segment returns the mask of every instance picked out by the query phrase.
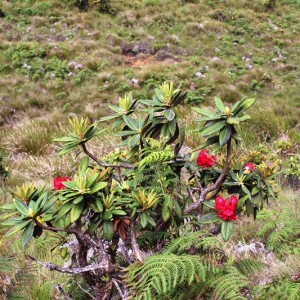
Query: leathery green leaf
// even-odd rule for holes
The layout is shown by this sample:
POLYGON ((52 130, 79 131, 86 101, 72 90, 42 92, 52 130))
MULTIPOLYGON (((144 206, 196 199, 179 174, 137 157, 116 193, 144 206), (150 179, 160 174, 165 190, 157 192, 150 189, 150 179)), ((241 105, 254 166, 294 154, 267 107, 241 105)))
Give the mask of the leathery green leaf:
POLYGON ((34 228, 35 224, 32 222, 30 222, 26 227, 22 234, 22 239, 21 237, 22 243, 22 247, 24 248, 29 242, 32 238, 34 230, 34 228))
POLYGON ((228 221, 226 221, 222 223, 221 230, 221 234, 224 241, 228 241, 232 233, 233 229, 233 223, 228 221))

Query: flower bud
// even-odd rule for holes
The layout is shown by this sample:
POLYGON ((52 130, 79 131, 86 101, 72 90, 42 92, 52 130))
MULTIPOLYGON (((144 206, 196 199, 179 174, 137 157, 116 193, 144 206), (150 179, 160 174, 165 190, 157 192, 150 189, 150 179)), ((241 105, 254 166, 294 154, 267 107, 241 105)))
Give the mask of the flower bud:
POLYGON ((231 113, 231 111, 229 107, 227 106, 226 105, 224 112, 228 117, 231 113))
POLYGON ((34 212, 32 208, 29 208, 28 213, 28 214, 29 217, 33 217, 34 216, 34 212))

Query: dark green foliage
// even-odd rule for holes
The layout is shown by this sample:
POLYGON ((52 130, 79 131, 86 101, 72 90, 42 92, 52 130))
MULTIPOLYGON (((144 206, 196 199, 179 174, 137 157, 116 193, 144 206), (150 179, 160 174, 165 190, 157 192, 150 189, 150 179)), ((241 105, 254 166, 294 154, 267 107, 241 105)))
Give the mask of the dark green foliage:
POLYGON ((34 282, 35 278, 34 275, 36 272, 35 267, 32 263, 27 262, 25 266, 17 271, 15 274, 14 278, 8 288, 7 300, 26 300, 31 299, 32 286, 34 282))
MULTIPOLYGON (((297 244, 297 238, 300 233, 300 226, 298 220, 290 216, 289 212, 285 210, 279 213, 275 213, 275 212, 271 210, 269 211, 265 211, 258 215, 258 219, 262 221, 262 226, 258 232, 257 231, 257 236, 263 238, 266 242, 267 248, 277 253, 282 255, 293 250, 297 244)), ((300 245, 298 241, 298 246, 300 245)))
POLYGON ((130 267, 128 273, 126 274, 128 285, 131 289, 131 292, 138 297, 133 299, 153 299, 169 293, 180 285, 184 283, 188 285, 195 281, 205 281, 205 268, 199 256, 183 255, 179 256, 172 254, 162 254, 148 257, 142 266, 134 265, 130 267))

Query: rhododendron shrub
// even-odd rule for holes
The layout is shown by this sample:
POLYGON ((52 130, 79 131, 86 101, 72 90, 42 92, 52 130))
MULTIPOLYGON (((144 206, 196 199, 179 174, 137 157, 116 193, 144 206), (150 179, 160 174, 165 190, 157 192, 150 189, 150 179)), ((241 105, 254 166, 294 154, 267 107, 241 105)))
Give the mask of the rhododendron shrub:
POLYGON ((45 231, 51 231, 64 237, 62 244, 67 240, 76 240, 77 248, 64 257, 71 261, 68 268, 42 262, 33 257, 29 257, 49 269, 74 275, 81 275, 89 289, 89 293, 96 299, 109 299, 117 293, 123 298, 128 291, 122 270, 135 262, 142 264, 145 257, 157 252, 169 241, 181 235, 184 228, 188 228, 190 221, 194 230, 206 228, 210 231, 210 223, 220 224, 220 233, 226 242, 234 230, 234 222, 245 214, 256 216, 257 212, 269 198, 275 197, 274 180, 277 174, 275 169, 271 167, 267 163, 255 166, 250 162, 245 165, 240 161, 231 161, 236 158, 234 152, 240 140, 238 132, 239 125, 251 118, 245 113, 254 103, 255 99, 245 99, 237 102, 230 108, 224 105, 220 98, 214 98, 216 110, 210 111, 197 107, 192 109, 200 116, 198 130, 204 142, 195 149, 182 151, 185 141, 184 131, 177 119, 176 107, 183 104, 187 94, 174 87, 173 83, 164 82, 160 87, 155 89, 152 99, 134 99, 132 92, 119 99, 119 105, 108 105, 114 113, 92 124, 87 119, 79 118, 70 119, 69 135, 55 139, 62 145, 58 155, 64 155, 74 150, 82 150, 77 173, 68 176, 49 179, 48 186, 39 189, 33 186, 17 188, 13 195, 13 201, 1 208, 8 211, 2 218, 2 225, 13 226, 6 234, 6 238, 20 231, 24 248, 34 236, 38 238, 45 231), (101 140, 99 127, 112 126, 114 134, 120 138, 120 144, 102 157, 96 152, 90 152, 89 141, 97 136, 101 140))

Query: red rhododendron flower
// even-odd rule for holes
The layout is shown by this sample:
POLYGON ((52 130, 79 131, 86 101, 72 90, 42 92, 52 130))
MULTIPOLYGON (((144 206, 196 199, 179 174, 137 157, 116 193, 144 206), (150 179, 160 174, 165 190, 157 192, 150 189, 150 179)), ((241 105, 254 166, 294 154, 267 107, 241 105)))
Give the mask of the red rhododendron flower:
POLYGON ((212 155, 208 155, 204 150, 201 150, 196 160, 198 166, 200 166, 204 168, 209 168, 215 165, 216 160, 216 156, 212 155))
POLYGON ((246 164, 243 169, 246 174, 252 173, 255 167, 256 166, 252 163, 250 162, 246 164))
POLYGON ((235 213, 237 206, 238 199, 235 195, 231 195, 230 198, 223 199, 222 196, 217 196, 216 198, 215 205, 214 209, 217 211, 217 216, 226 221, 237 220, 237 215, 236 217, 235 213))
POLYGON ((70 181, 73 179, 70 177, 57 177, 53 179, 53 181, 54 189, 57 190, 65 189, 65 185, 64 187, 63 182, 70 181))

